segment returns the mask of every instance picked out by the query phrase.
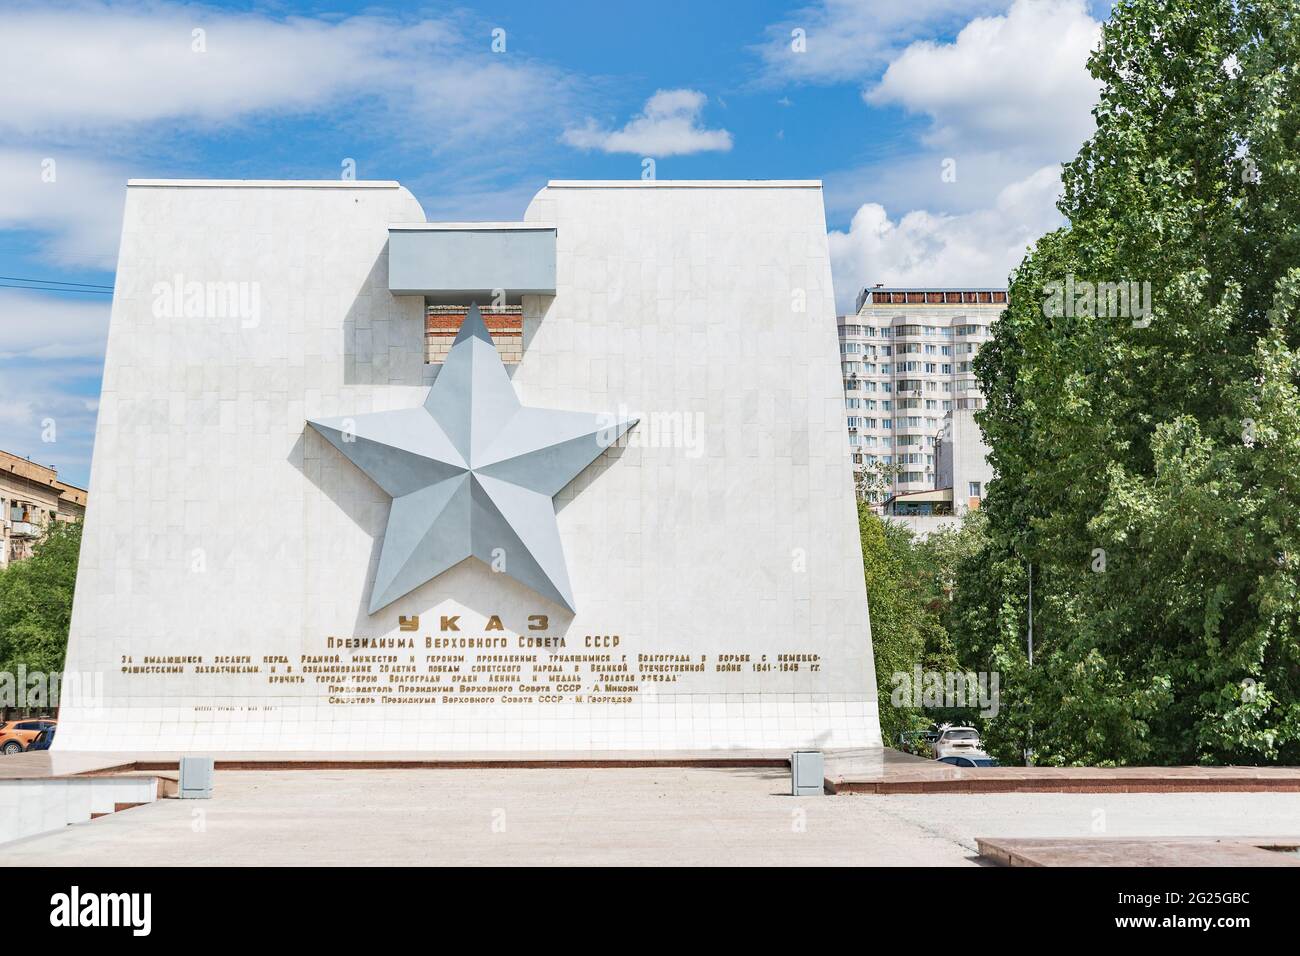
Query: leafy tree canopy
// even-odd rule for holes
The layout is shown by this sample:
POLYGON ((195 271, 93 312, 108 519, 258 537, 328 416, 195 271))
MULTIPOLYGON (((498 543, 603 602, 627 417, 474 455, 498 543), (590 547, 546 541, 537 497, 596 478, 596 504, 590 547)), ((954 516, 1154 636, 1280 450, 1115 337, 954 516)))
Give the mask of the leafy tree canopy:
POLYGON ((975 363, 989 406, 979 415, 998 475, 986 501, 989 541, 959 573, 952 639, 965 664, 1001 669, 1012 699, 987 732, 1004 757, 1030 746, 1044 763, 1297 762, 1300 758, 1300 12, 1296 0, 1123 0, 1115 5, 1089 69, 1103 84, 1093 136, 1063 171, 1065 228, 1041 238, 1012 277, 1008 308, 975 363), (1024 576, 1032 563, 1035 580, 1035 663, 1030 674, 1024 652, 1024 576), (1114 283, 1137 292, 1125 306, 1114 283))
POLYGON ((20 663, 29 671, 56 672, 62 670, 66 649, 82 529, 79 522, 52 522, 29 559, 12 563, 0 574, 0 670, 16 673, 20 663))

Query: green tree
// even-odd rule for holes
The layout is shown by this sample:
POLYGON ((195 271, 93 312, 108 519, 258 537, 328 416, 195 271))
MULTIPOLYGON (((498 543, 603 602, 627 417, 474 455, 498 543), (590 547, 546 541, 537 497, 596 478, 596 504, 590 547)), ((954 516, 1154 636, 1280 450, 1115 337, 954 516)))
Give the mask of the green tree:
POLYGON ((1041 238, 1012 277, 1009 305, 975 363, 989 406, 979 415, 998 475, 986 502, 989 535, 980 567, 968 562, 959 576, 952 638, 965 663, 1003 668, 1004 711, 987 729, 1003 756, 1027 745, 1046 763, 1300 761, 1300 125, 1300 11, 1293 0, 1120 0, 1088 65, 1102 84, 1095 134, 1063 171, 1065 228, 1041 238), (1150 283, 1149 309, 1116 310, 1081 283, 1150 283), (1035 658, 1032 673, 1023 655, 1024 600, 1008 596, 1032 564, 1035 583, 1035 658), (1048 301, 1072 280, 1079 297, 1048 301))
POLYGON ((52 522, 29 559, 12 563, 0 575, 0 670, 15 672, 21 663, 28 671, 61 672, 65 658, 80 545, 82 524, 78 522, 52 522))
POLYGON ((881 519, 863 502, 859 504, 859 520, 871 622, 882 733, 885 743, 896 746, 900 732, 924 729, 937 719, 968 719, 956 712, 923 708, 913 699, 910 705, 894 706, 895 675, 905 675, 909 682, 917 665, 924 671, 953 672, 961 669, 945 624, 951 611, 958 563, 976 552, 983 539, 983 524, 977 519, 968 522, 961 528, 936 532, 926 539, 919 539, 903 525, 881 519))
POLYGON ((904 528, 884 521, 872 512, 867 503, 859 501, 858 511, 870 617, 882 737, 887 745, 895 745, 901 732, 923 729, 927 724, 919 708, 890 706, 894 673, 909 673, 923 659, 927 633, 927 623, 921 602, 910 580, 912 570, 910 534, 904 528))

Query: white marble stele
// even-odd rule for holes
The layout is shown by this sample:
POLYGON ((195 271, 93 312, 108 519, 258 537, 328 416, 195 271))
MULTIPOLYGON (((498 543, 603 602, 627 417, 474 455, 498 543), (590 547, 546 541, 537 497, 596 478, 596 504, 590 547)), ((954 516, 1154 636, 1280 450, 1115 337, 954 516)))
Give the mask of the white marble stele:
POLYGON ((87 751, 512 751, 710 751, 878 746, 880 741, 869 623, 843 413, 834 303, 821 189, 817 182, 552 182, 535 196, 524 219, 556 226, 556 295, 524 297, 524 354, 512 380, 524 405, 637 416, 640 424, 555 497, 576 615, 472 558, 371 615, 366 608, 390 504, 387 495, 305 421, 420 405, 438 369, 423 363, 423 297, 389 294, 386 251, 390 225, 425 221, 420 204, 398 183, 138 182, 129 185, 66 670, 103 677, 103 698, 64 702, 56 748, 87 751), (435 641, 490 639, 504 647, 436 648, 435 641), (430 679, 432 654, 444 684, 397 682, 430 679), (398 617, 419 618, 416 630, 401 631, 398 617))

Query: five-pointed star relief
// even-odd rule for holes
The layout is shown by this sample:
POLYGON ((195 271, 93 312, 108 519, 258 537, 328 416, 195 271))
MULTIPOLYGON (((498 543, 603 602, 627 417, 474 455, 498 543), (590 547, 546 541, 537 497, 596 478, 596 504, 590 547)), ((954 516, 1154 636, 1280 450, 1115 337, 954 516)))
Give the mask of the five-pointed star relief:
POLYGON ((574 612, 575 608, 552 498, 637 421, 606 415, 522 407, 476 305, 470 308, 423 407, 311 421, 310 425, 368 475, 393 499, 369 605, 372 614, 472 555, 574 612))

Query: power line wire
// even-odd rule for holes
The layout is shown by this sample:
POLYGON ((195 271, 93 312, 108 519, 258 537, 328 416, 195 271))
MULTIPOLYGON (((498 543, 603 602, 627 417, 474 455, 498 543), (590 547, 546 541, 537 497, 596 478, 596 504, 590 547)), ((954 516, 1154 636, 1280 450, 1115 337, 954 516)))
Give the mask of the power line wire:
POLYGON ((83 294, 113 295, 113 289, 66 288, 33 286, 29 285, 18 285, 6 283, 0 283, 0 288, 24 289, 30 291, 83 294))
POLYGON ((58 280, 50 280, 33 278, 4 276, 0 274, 0 280, 4 280, 14 282, 24 282, 45 284, 49 285, 74 286, 112 290, 112 285, 73 282, 58 280))

